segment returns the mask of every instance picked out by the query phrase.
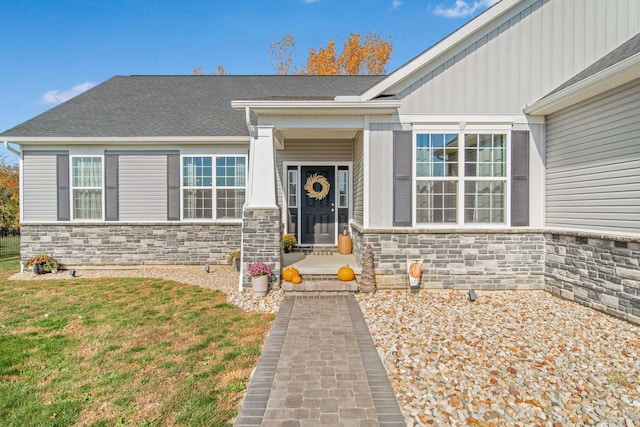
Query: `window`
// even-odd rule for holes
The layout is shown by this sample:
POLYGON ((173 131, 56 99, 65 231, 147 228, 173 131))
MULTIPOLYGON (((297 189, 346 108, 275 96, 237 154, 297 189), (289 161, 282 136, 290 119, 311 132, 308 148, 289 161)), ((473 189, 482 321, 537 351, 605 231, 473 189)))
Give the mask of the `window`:
POLYGON ((348 196, 348 168, 345 166, 340 166, 338 172, 338 208, 347 208, 349 199, 348 196))
POLYGON ((415 149, 415 176, 416 224, 506 224, 507 170, 507 134, 445 133, 416 134, 415 149))
POLYGON ((221 156, 215 158, 215 177, 213 165, 214 158, 210 156, 184 156, 183 161, 183 219, 215 219, 240 218, 242 214, 242 208, 245 198, 246 174, 246 158, 241 156, 221 156), (212 198, 215 193, 215 200, 212 198))
POLYGON ((245 201, 246 171, 246 159, 243 157, 216 157, 216 216, 218 219, 225 218, 241 218, 242 214, 242 207, 245 201))
POLYGON ((103 215, 103 188, 102 156, 72 156, 71 160, 73 217, 75 219, 102 219, 103 215))
POLYGON ((298 206, 297 202, 298 172, 297 167, 288 167, 288 204, 289 208, 294 208, 298 206))
POLYGON ((417 134, 416 149, 416 222, 421 223, 457 223, 458 167, 458 134, 417 134))

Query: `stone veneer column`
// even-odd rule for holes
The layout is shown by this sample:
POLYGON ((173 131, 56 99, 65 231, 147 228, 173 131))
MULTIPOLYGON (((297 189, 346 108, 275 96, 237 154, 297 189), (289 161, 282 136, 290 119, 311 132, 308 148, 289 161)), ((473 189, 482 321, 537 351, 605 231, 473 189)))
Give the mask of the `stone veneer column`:
POLYGON ((248 268, 250 264, 261 261, 269 265, 273 270, 273 276, 270 282, 270 287, 277 283, 281 272, 281 240, 282 236, 281 217, 281 213, 279 208, 245 208, 244 212, 243 221, 242 263, 243 265, 243 289, 251 289, 251 277, 248 273, 248 268))
POLYGON ((243 211, 242 240, 242 277, 241 282, 243 289, 251 288, 251 277, 248 273, 248 267, 255 262, 264 262, 272 268, 274 276, 271 281, 271 285, 279 282, 281 267, 281 251, 282 225, 281 212, 276 200, 275 145, 274 127, 270 126, 257 126, 252 128, 248 166, 247 201, 243 211))

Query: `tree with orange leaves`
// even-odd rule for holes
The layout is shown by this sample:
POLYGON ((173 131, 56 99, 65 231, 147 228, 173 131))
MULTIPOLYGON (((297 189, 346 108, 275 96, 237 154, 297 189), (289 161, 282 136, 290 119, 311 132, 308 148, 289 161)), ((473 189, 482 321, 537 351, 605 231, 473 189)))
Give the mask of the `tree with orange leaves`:
POLYGON ((296 72, 292 64, 292 56, 295 45, 295 41, 293 35, 287 35, 279 41, 273 41, 270 47, 270 53, 272 57, 272 63, 276 68, 278 74, 287 74, 293 70, 295 74, 316 75, 337 75, 342 74, 346 75, 367 74, 374 75, 383 74, 392 52, 392 46, 390 40, 382 40, 380 35, 374 30, 366 35, 363 42, 360 33, 353 33, 343 41, 343 51, 338 55, 335 49, 335 40, 331 39, 325 47, 311 48, 306 63, 302 65, 301 70, 296 72))
POLYGON ((7 231, 19 230, 19 175, 18 166, 14 164, 9 164, 4 155, 0 157, 0 230, 7 231))

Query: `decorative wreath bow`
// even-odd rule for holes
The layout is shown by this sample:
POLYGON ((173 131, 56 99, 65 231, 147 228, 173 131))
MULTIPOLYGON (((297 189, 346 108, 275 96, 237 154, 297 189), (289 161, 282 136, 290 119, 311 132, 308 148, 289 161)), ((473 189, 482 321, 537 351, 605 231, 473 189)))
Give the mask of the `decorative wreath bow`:
POLYGON ((322 175, 314 174, 309 176, 304 187, 307 192, 307 196, 317 200, 321 200, 325 198, 328 194, 330 189, 330 185, 326 177, 322 175), (319 191, 316 191, 314 187, 315 184, 319 184, 323 188, 319 191))

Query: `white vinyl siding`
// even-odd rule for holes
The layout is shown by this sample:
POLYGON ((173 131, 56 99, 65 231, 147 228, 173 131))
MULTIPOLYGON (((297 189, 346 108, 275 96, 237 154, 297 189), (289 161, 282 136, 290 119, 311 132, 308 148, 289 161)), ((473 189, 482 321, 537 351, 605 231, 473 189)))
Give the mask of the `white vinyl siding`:
POLYGON ((30 154, 26 151, 23 156, 22 169, 22 186, 23 190, 22 199, 22 203, 23 221, 57 221, 57 159, 55 154, 30 154))
POLYGON ((490 26, 477 32, 441 57, 429 62, 416 76, 415 80, 405 83, 399 88, 392 88, 391 92, 399 89, 402 102, 400 114, 521 114, 524 107, 543 96, 633 36, 640 32, 640 9, 638 0, 530 0, 523 2, 490 26))
POLYGON ((370 126, 371 130, 369 133, 369 158, 364 160, 369 163, 368 175, 364 177, 368 183, 367 192, 369 204, 366 207, 369 213, 369 227, 390 227, 393 222, 393 134, 396 126, 389 124, 380 124, 372 123, 370 126))
POLYGON ((167 217, 167 155, 119 155, 119 221, 166 221, 167 217))
POLYGON ((546 226, 553 228, 567 228, 589 231, 640 234, 640 144, 640 81, 636 81, 615 90, 548 116, 547 137, 546 226))
POLYGON ((363 224, 363 189, 364 185, 363 180, 364 167, 363 162, 364 156, 363 133, 359 131, 354 140, 353 153, 353 214, 354 221, 361 225, 363 224))

